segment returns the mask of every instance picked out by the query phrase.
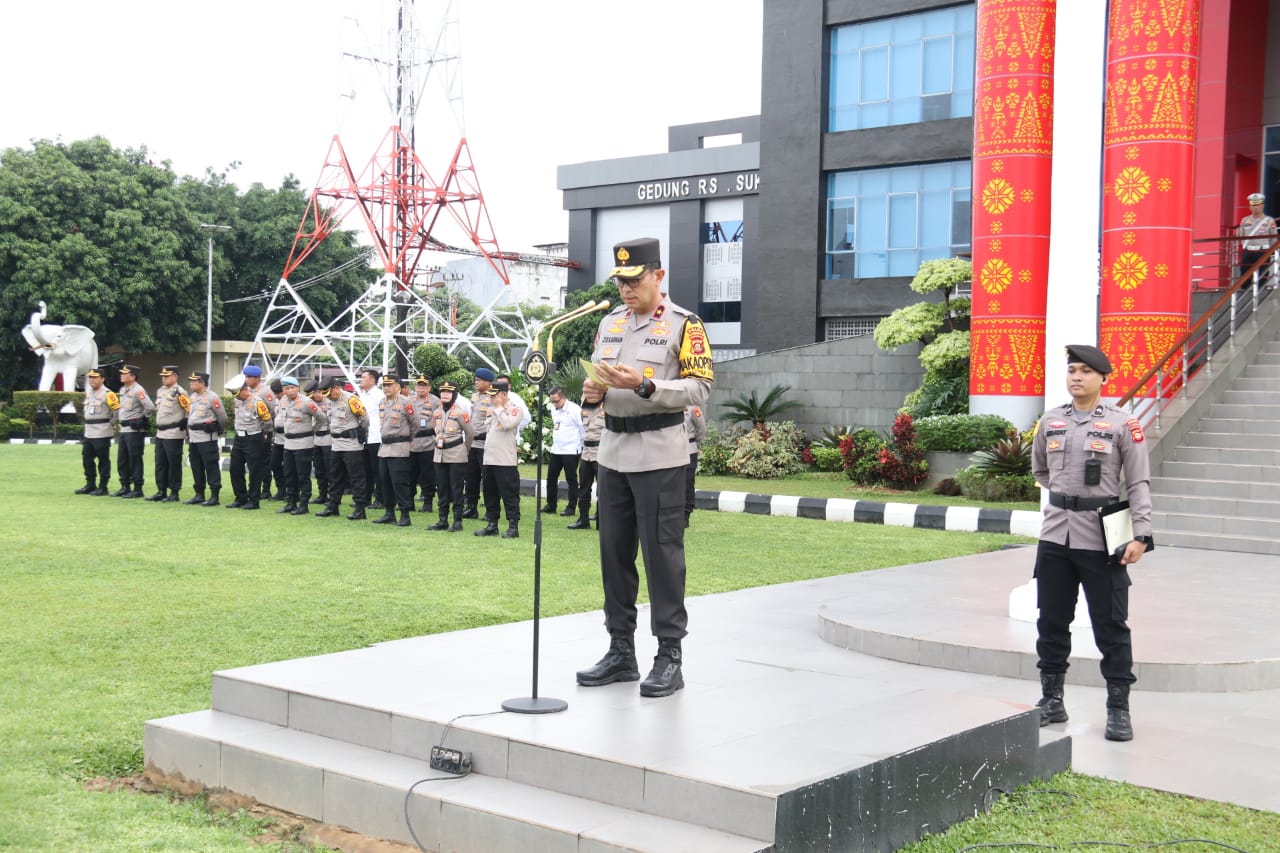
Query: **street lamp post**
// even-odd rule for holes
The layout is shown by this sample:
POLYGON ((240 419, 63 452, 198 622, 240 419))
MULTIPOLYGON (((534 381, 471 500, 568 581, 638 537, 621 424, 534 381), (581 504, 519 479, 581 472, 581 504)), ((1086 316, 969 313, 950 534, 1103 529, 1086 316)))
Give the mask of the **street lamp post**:
POLYGON ((201 224, 200 229, 208 234, 208 266, 206 320, 206 355, 205 372, 211 374, 212 315, 213 311, 213 235, 227 232, 231 230, 230 225, 201 224))

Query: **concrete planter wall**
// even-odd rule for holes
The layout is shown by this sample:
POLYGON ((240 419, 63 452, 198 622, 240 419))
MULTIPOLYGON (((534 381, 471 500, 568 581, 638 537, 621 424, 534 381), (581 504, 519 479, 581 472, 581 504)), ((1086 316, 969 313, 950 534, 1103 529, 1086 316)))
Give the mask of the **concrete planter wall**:
POLYGON ((956 471, 969 465, 971 453, 967 452, 937 451, 930 451, 925 454, 928 465, 928 476, 925 487, 930 488, 935 486, 942 480, 954 476, 956 471))

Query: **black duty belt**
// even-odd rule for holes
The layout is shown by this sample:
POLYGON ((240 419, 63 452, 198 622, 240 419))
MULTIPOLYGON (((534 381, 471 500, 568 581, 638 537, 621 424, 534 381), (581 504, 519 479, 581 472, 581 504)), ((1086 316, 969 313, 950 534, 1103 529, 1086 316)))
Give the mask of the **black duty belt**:
POLYGON ((465 438, 458 438, 450 441, 446 441, 439 449, 450 449, 458 446, 464 443, 465 438))
POLYGON ((84 420, 84 424, 89 425, 93 425, 110 423, 110 419, 109 418, 105 419, 88 419, 84 420))
POLYGON ((157 424, 156 430, 164 430, 185 428, 188 422, 184 421, 179 421, 168 424, 157 424))
POLYGON ((384 444, 396 444, 410 441, 410 437, 383 437, 381 443, 384 444))
POLYGON ((317 437, 327 436, 331 434, 329 430, 321 430, 316 432, 313 434, 317 437))
POLYGON ((1104 497, 1083 497, 1050 492, 1049 503, 1054 506, 1069 510, 1084 511, 1097 510, 1115 503, 1119 502, 1119 498, 1114 496, 1104 497))
POLYGON ((284 428, 278 427, 275 428, 275 433, 278 434, 284 434, 285 432, 284 428))
POLYGON ((584 440, 584 447, 595 447, 600 444, 600 440, 584 440))
POLYGON ((414 438, 425 437, 431 437, 435 435, 434 429, 430 430, 421 431, 415 434, 414 438))
POLYGON ((237 429, 237 437, 261 437, 261 431, 253 431, 237 429))
POLYGON ((359 433, 359 428, 352 428, 352 429, 333 431, 331 434, 332 437, 337 439, 352 438, 358 437, 359 433))
POLYGON ((287 439, 294 439, 311 438, 318 433, 314 433, 308 432, 306 433, 285 434, 287 439))
POLYGON ((675 412, 640 416, 622 417, 605 414, 605 428, 612 432, 633 433, 657 430, 683 423, 685 417, 683 412, 675 412))

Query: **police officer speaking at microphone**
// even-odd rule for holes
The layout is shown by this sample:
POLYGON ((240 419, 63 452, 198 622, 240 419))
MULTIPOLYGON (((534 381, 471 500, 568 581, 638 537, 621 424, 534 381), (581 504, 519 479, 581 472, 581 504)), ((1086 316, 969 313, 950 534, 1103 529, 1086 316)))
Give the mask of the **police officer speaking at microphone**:
POLYGON ((641 696, 667 696, 684 687, 682 638, 686 635, 684 525, 684 481, 689 457, 684 422, 685 406, 706 404, 713 379, 712 355, 704 326, 695 314, 671 302, 664 292, 659 240, 650 237, 621 242, 613 247, 613 275, 623 304, 602 319, 595 341, 593 378, 584 383, 584 391, 594 388, 605 391, 605 425, 598 456, 598 506, 602 579, 605 598, 605 623, 611 637, 609 650, 595 666, 577 673, 578 685, 595 686, 639 679, 634 641, 638 584, 637 545, 643 553, 650 603, 651 629, 659 644, 652 670, 640 686, 641 696))
POLYGON ((1037 651, 1043 697, 1038 702, 1041 726, 1068 721, 1064 700, 1064 683, 1071 647, 1070 624, 1074 617, 1079 587, 1083 585, 1096 645, 1101 653, 1101 671, 1107 685, 1105 738, 1124 742, 1134 738, 1129 710, 1129 687, 1135 682, 1128 614, 1129 566, 1137 563, 1152 545, 1149 459, 1141 424, 1126 411, 1100 402, 1101 389, 1113 367, 1104 353, 1093 345, 1067 346, 1067 385, 1072 401, 1044 413, 1033 441, 1032 469, 1036 481, 1049 491, 1035 565, 1039 609, 1037 651), (1115 555, 1108 553, 1098 510, 1128 500, 1134 537, 1115 555))

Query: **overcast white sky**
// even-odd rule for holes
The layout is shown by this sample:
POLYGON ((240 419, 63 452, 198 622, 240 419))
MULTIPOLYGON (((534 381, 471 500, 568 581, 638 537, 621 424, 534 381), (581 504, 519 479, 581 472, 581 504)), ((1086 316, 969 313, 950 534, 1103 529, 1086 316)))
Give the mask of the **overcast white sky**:
MULTIPOLYGON (((392 0, 88 0, 39 0, 0 4, 0 148, 29 147, 31 139, 76 140, 103 134, 118 148, 146 146, 154 161, 168 160, 179 174, 203 175, 207 166, 219 171, 235 160, 242 164, 229 177, 243 190, 255 181, 274 188, 291 172, 307 190, 314 186, 334 135, 338 134, 357 173, 367 162, 393 120, 382 82, 366 63, 343 58, 343 52, 388 55, 396 5, 392 0)), ((518 249, 566 239, 566 219, 555 183, 556 165, 665 151, 667 125, 756 114, 759 110, 762 0, 550 0, 458 0, 466 135, 501 248, 518 249)), ((438 96, 432 94, 418 120, 418 148, 429 172, 443 173, 460 133, 438 96)), ((431 39, 438 33, 445 0, 417 0, 421 28, 431 39)))

